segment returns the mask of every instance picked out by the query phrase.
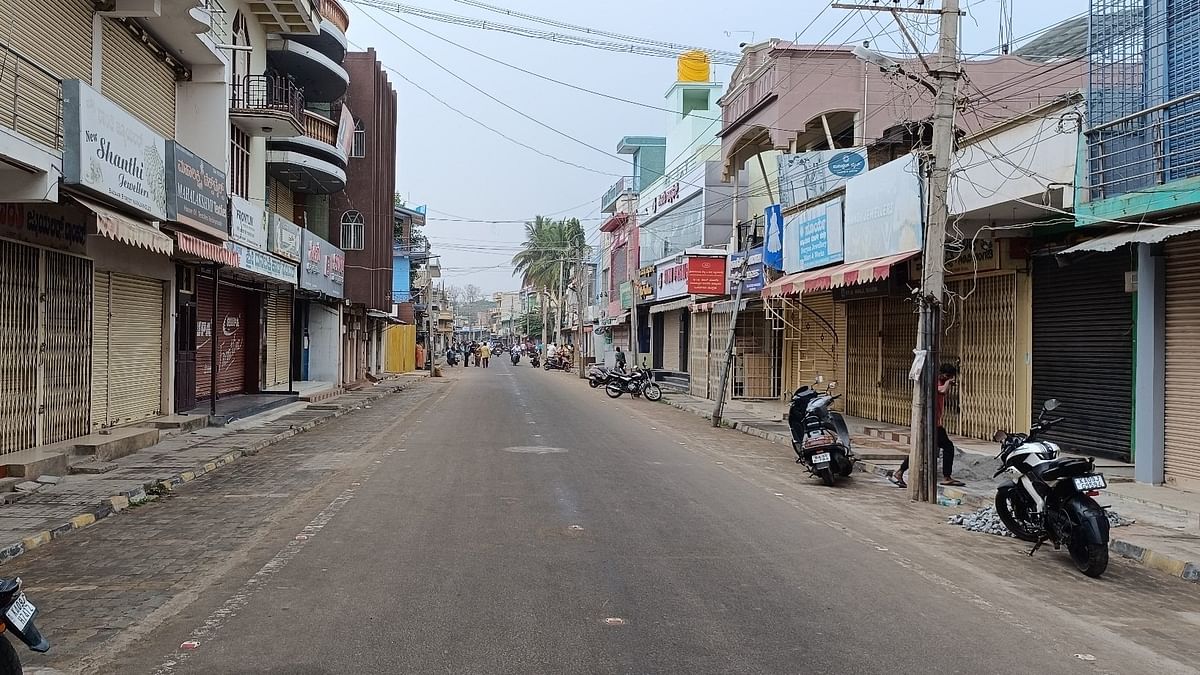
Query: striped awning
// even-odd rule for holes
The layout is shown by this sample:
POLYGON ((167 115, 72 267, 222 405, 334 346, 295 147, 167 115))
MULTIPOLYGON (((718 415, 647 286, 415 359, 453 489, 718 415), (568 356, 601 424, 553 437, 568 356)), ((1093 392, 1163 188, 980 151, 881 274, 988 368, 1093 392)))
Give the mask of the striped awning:
POLYGON ((174 252, 174 242, 154 224, 129 217, 94 201, 72 194, 70 198, 93 213, 94 219, 95 234, 135 247, 142 248, 169 256, 174 252))
POLYGON ((219 244, 206 241, 182 232, 176 232, 176 240, 179 251, 196 257, 234 267, 239 266, 239 257, 236 251, 230 250, 219 244))
POLYGON ((806 292, 820 291, 838 287, 867 283, 888 278, 893 265, 907 260, 919 254, 919 250, 905 253, 792 274, 783 277, 765 286, 762 291, 762 297, 767 298, 797 295, 806 292))

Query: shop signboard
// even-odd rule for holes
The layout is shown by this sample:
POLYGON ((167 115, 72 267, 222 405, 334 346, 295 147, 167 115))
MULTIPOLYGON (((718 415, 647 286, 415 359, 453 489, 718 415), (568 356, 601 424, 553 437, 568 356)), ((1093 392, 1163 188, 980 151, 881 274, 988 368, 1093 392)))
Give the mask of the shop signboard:
POLYGON ((687 273, 686 284, 688 293, 698 295, 724 295, 727 290, 727 279, 726 275, 728 260, 727 256, 688 256, 687 261, 687 273))
POLYGON ((648 191, 639 196, 639 212, 647 216, 653 216, 669 209, 703 191, 706 165, 702 161, 694 165, 689 162, 669 171, 663 178, 655 181, 648 191))
POLYGON ((771 269, 780 270, 785 269, 784 254, 784 234, 785 226, 781 204, 771 204, 764 210, 765 230, 765 244, 763 258, 763 263, 771 269))
POLYGON ((210 164, 174 140, 167 142, 167 218, 206 232, 223 239, 229 235, 229 202, 226 190, 226 176, 224 171, 210 164))
POLYGON ((657 287, 655 299, 660 301, 682 296, 688 294, 688 260, 681 255, 661 261, 656 264, 657 287))
POLYGON ((730 254, 728 270, 729 286, 728 293, 733 294, 737 291, 736 281, 740 276, 743 294, 761 291, 764 286, 764 247, 760 246, 744 251, 730 254), (745 266, 743 269, 743 261, 745 261, 745 266))
POLYGON ((239 268, 256 274, 289 284, 295 284, 297 279, 297 265, 256 249, 252 249, 235 242, 226 242, 225 248, 239 254, 239 268))
POLYGON ((621 308, 626 310, 631 308, 633 303, 633 283, 628 281, 621 284, 619 290, 620 304, 621 308))
POLYGON ((268 222, 264 208, 253 203, 237 195, 230 195, 230 237, 234 241, 261 251, 268 251, 268 222))
POLYGON ((86 253, 87 225, 88 211, 71 205, 4 203, 0 205, 0 236, 12 238, 27 243, 63 251, 82 254, 86 253))
POLYGON ((63 110, 63 184, 77 186, 157 220, 167 218, 166 139, 113 102, 79 80, 66 80, 62 82, 63 110))
POLYGON ((849 179, 868 171, 866 148, 849 148, 778 155, 780 202, 784 209, 807 202, 846 184, 849 179))
POLYGON ((652 301, 656 299, 656 269, 654 265, 649 265, 638 269, 638 291, 639 301, 644 302, 652 301))
POLYGON ((302 229, 297 225, 277 214, 271 214, 269 222, 268 245, 268 251, 283 258, 297 262, 301 261, 301 247, 302 229))
POLYGON ((911 154, 850 179, 846 185, 844 212, 844 261, 850 263, 921 250, 922 244, 922 187, 917 156, 911 154))
POLYGON ((345 257, 342 250, 309 231, 304 230, 302 234, 302 259, 300 273, 300 288, 321 293, 334 298, 344 298, 344 281, 345 257))
POLYGON ((794 263, 797 270, 809 270, 840 262, 843 258, 843 200, 839 197, 832 200, 806 208, 792 215, 785 224, 785 239, 793 243, 795 250, 791 252, 798 262, 794 263))

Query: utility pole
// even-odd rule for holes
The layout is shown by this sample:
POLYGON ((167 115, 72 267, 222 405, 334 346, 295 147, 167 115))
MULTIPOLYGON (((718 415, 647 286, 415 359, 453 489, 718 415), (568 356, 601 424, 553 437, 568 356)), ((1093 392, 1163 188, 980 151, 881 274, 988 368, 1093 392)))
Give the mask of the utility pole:
POLYGON ((581 258, 576 265, 575 284, 577 302, 576 315, 576 343, 573 353, 577 361, 578 376, 582 379, 586 377, 586 371, 583 352, 584 342, 583 316, 584 310, 583 300, 584 296, 584 264, 581 252, 581 258))
POLYGON ((725 351, 724 361, 717 394, 716 401, 712 415, 712 427, 720 427, 725 399, 725 394, 732 362, 737 321, 739 316, 743 291, 743 284, 749 256, 745 255, 742 260, 740 268, 731 281, 736 284, 735 297, 725 351))
POLYGON ((559 273, 558 277, 559 285, 556 312, 555 344, 562 342, 562 334, 564 311, 565 289, 565 258, 559 258, 559 273))
POLYGON ((937 495, 936 379, 940 365, 939 361, 944 289, 945 232, 948 219, 948 194, 951 156, 955 139, 954 119, 960 73, 958 54, 959 25, 962 13, 959 0, 943 0, 941 9, 909 8, 894 6, 833 4, 835 8, 889 11, 908 39, 907 31, 899 17, 900 13, 938 14, 940 19, 938 56, 929 74, 936 78, 935 99, 932 121, 932 163, 929 180, 929 207, 924 241, 922 285, 918 300, 920 312, 916 355, 924 360, 913 391, 910 460, 910 498, 915 501, 935 502, 937 495))
MULTIPOLYGON (((635 279, 630 279, 631 291, 630 323, 631 331, 631 343, 630 348, 633 367, 637 368, 639 364, 638 357, 639 346, 638 303, 640 292, 635 283, 635 279)), ((637 208, 635 204, 630 213, 629 223, 626 227, 632 232, 638 227, 637 220, 637 208)), ((640 248, 632 250, 632 253, 637 261, 635 265, 635 270, 640 269, 640 248)), ((629 256, 627 252, 624 275, 629 276, 629 256)))

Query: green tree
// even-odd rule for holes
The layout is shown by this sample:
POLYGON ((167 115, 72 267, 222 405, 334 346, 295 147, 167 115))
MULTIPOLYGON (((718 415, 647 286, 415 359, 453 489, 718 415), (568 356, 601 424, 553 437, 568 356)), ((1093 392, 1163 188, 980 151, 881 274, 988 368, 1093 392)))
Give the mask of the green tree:
MULTIPOLYGON (((532 287, 558 307, 562 306, 563 298, 559 295, 568 288, 577 268, 586 256, 587 250, 586 235, 579 221, 575 218, 555 220, 536 215, 534 220, 525 224, 525 240, 520 251, 513 257, 514 270, 520 274, 524 285, 532 287)), ((547 303, 543 303, 543 318, 548 307, 547 303)), ((543 329, 543 338, 548 336, 543 329)))

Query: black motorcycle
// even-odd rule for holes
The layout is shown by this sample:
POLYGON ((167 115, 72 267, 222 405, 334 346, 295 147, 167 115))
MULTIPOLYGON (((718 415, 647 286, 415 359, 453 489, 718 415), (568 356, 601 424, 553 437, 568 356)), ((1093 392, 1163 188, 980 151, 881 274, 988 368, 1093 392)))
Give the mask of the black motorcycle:
MULTIPOLYGON (((831 382, 824 393, 809 386, 800 387, 794 392, 789 405, 788 422, 792 438, 792 445, 797 457, 796 462, 805 466, 810 474, 821 479, 826 486, 833 486, 837 477, 847 477, 852 474, 856 459, 853 453, 847 426, 841 414, 829 410, 830 405, 840 396, 831 395, 830 390, 836 387, 836 382, 831 382)), ((818 377, 816 384, 820 384, 824 378, 818 377)))
POLYGON ((512 365, 518 365, 520 361, 520 352, 516 350, 512 350, 510 354, 510 358, 512 365))
POLYGON ((1088 577, 1099 577, 1108 565, 1109 522, 1104 509, 1092 498, 1107 486, 1104 476, 1095 471, 1094 458, 1058 458, 1059 448, 1055 443, 1040 440, 1040 435, 1063 421, 1062 417, 1047 418, 1046 414, 1058 407, 1057 399, 1049 399, 1045 404, 1028 434, 997 431, 993 439, 1002 445, 997 457, 1002 464, 993 477, 1007 473, 1011 478, 998 488, 995 500, 997 513, 1007 529, 1017 538, 1035 544, 1029 552, 1030 557, 1048 540, 1057 549, 1065 544, 1076 567, 1088 577))
MULTIPOLYGON (((38 610, 21 591, 22 583, 20 578, 0 579, 0 608, 3 608, 3 622, 0 622, 0 632, 6 632, 14 636, 33 651, 43 653, 49 650, 50 644, 41 634, 34 622, 38 610)), ((0 675, 19 675, 22 671, 20 659, 11 641, 0 638, 0 675)))
POLYGON ((564 358, 558 355, 556 355, 547 357, 543 367, 546 371, 553 370, 559 370, 568 371, 570 368, 569 362, 564 358))
POLYGON ((590 388, 597 388, 606 385, 614 372, 606 367, 594 364, 589 369, 587 376, 590 388))
POLYGON ((533 352, 530 357, 530 363, 532 367, 537 368, 540 366, 540 358, 538 352, 533 352))
POLYGON ((618 398, 627 392, 635 399, 643 395, 648 401, 659 401, 662 397, 662 391, 659 385, 652 380, 650 371, 643 368, 635 368, 631 373, 627 374, 610 371, 610 378, 605 387, 606 394, 611 398, 618 398))

